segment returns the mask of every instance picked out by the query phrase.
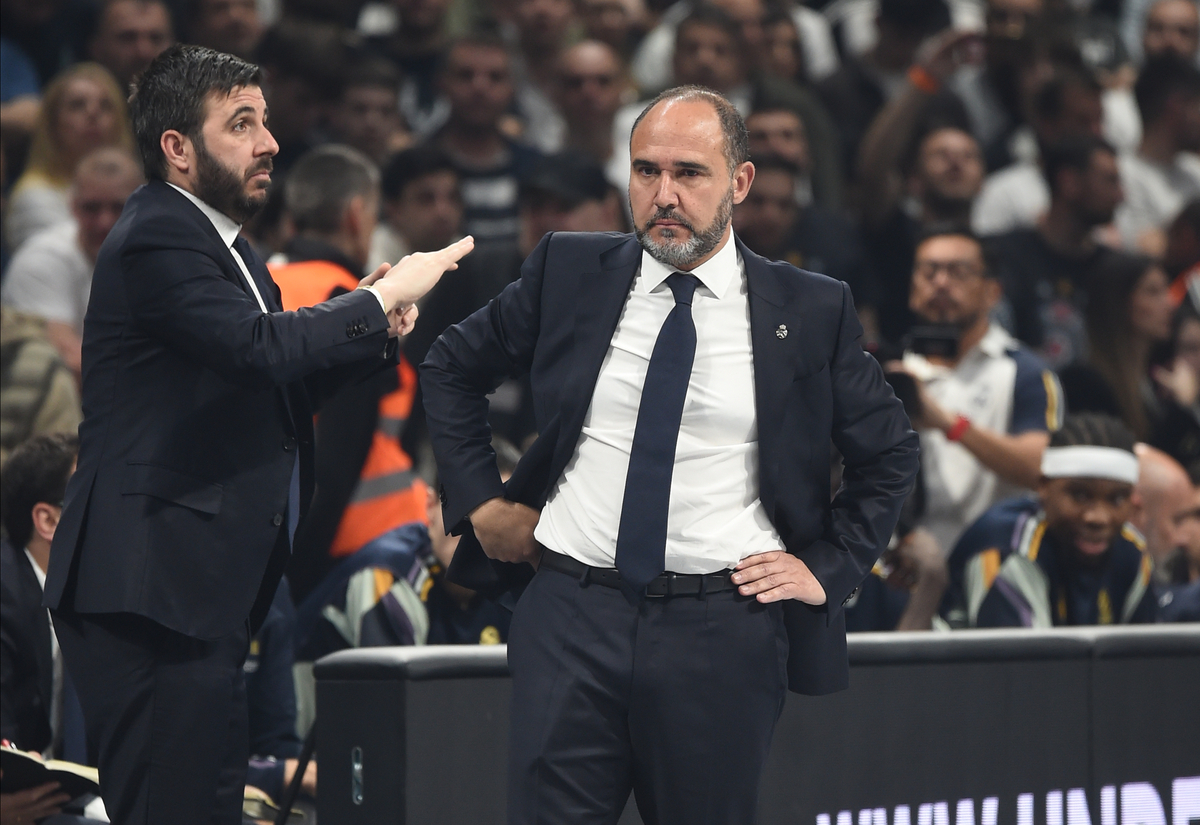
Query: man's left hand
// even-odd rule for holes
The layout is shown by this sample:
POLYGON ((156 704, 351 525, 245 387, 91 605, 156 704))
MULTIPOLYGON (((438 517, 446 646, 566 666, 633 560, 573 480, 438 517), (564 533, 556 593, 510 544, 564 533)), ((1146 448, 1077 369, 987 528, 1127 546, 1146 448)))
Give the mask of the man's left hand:
POLYGON ((414 330, 418 314, 418 307, 414 304, 402 310, 398 308, 391 311, 387 316, 389 324, 389 337, 404 337, 414 330))
POLYGON ((823 587, 802 560, 784 551, 774 551, 754 555, 742 560, 735 569, 732 579, 739 586, 738 591, 743 595, 755 595, 760 604, 790 599, 795 599, 811 605, 822 605, 827 601, 823 587))

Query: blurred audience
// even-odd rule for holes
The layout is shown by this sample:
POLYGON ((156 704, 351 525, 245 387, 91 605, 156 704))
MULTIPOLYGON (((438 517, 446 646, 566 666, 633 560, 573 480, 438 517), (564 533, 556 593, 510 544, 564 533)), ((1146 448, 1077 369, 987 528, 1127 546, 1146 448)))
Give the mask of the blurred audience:
POLYGON ((1103 111, 1100 85, 1088 72, 1077 69, 1059 69, 1054 76, 1041 85, 1033 95, 1030 106, 1030 124, 1035 141, 1025 157, 989 175, 973 207, 972 226, 979 235, 993 235, 1035 225, 1049 205, 1050 193, 1041 166, 1041 147, 1058 145, 1064 141, 1089 135, 1100 137, 1103 130, 1103 111))
MULTIPOLYGON (((1168 622, 1200 622, 1200 486, 1193 486, 1183 505, 1173 515, 1176 547, 1162 562, 1159 571, 1161 575, 1158 603, 1160 620, 1168 622)), ((1192 482, 1198 481, 1193 474, 1192 482)))
POLYGON ((1200 69, 1192 62, 1175 55, 1164 55, 1147 61, 1136 83, 1135 93, 1143 125, 1143 137, 1137 152, 1122 157, 1120 165, 1125 201, 1117 213, 1117 223, 1124 245, 1159 258, 1166 252, 1166 230, 1188 201, 1200 197, 1200 130, 1200 69))
POLYGON ((518 186, 520 178, 538 158, 536 150, 514 141, 502 127, 514 98, 511 60, 502 40, 489 36, 475 35, 455 41, 447 50, 439 85, 451 105, 447 123, 429 139, 450 156, 459 174, 466 233, 475 237, 477 243, 493 241, 515 242, 520 230, 518 214, 518 186))
POLYGON ((1153 563, 1138 532, 1128 522, 1134 513, 1133 492, 1139 475, 1133 435, 1118 419, 1094 414, 1069 415, 1043 456, 1037 496, 1013 499, 993 506, 962 536, 949 561, 952 582, 950 619, 957 626, 1046 628, 1062 625, 1101 625, 1155 622, 1158 603, 1151 585, 1153 563))
POLYGON ((13 449, 30 437, 53 433, 75 434, 82 419, 79 392, 75 377, 48 339, 43 319, 0 306, 0 362, 9 366, 0 373, 0 467, 4 464, 13 449))
POLYGON ((606 44, 616 52, 623 61, 628 60, 639 41, 648 16, 643 0, 578 0, 577 9, 587 38, 606 44))
POLYGON ((399 106, 408 126, 418 137, 427 137, 444 123, 449 113, 449 104, 439 91, 438 75, 441 64, 446 55, 446 18, 451 0, 391 0, 398 20, 392 30, 369 38, 370 47, 400 67, 403 83, 399 106))
POLYGON ((509 16, 515 28, 515 56, 513 61, 514 105, 521 122, 523 141, 544 152, 554 152, 563 145, 564 123, 555 103, 558 61, 567 43, 569 31, 574 22, 574 0, 511 0, 509 16))
POLYGON ((46 320, 47 335, 69 368, 78 375, 81 369, 81 347, 84 317, 89 299, 93 267, 101 246, 120 216, 129 195, 144 182, 139 162, 127 150, 109 147, 96 150, 85 156, 76 168, 69 198, 72 219, 40 231, 19 248, 12 261, 0 292, 0 303, 46 320))
POLYGON ((608 166, 606 171, 612 184, 623 187, 627 184, 628 169, 609 161, 622 158, 624 153, 614 151, 613 125, 615 116, 622 103, 623 94, 628 88, 621 57, 609 44, 595 40, 585 40, 566 49, 559 59, 556 78, 557 88, 555 99, 565 125, 561 148, 583 153, 608 166))
POLYGON ((116 79, 122 90, 128 91, 131 85, 149 65, 151 61, 175 42, 171 13, 165 0, 105 0, 99 10, 96 26, 89 44, 91 58, 106 68, 116 79))
POLYGON ((348 69, 331 122, 332 132, 337 141, 360 151, 377 165, 383 164, 391 154, 406 147, 411 139, 404 125, 399 108, 401 77, 394 65, 383 59, 359 61, 348 69))
POLYGON ((890 546, 845 607, 847 632, 931 630, 945 625, 938 620, 938 610, 949 582, 948 568, 942 548, 928 531, 916 528, 890 546))
POLYGON ((382 174, 383 219, 375 229, 368 265, 397 261, 409 253, 435 251, 448 245, 462 235, 463 206, 457 169, 446 153, 434 147, 420 146, 399 152, 389 160, 382 174))
POLYGON ((921 464, 925 494, 924 512, 918 522, 948 554, 966 528, 994 503, 1038 484, 1042 455, 1053 431, 1061 425, 1063 398, 1054 372, 989 317, 1002 293, 994 272, 989 268, 981 242, 962 227, 933 228, 918 244, 913 267, 910 306, 921 326, 915 327, 901 363, 889 366, 911 375, 917 399, 913 425, 921 435, 921 464))
POLYGON ((247 60, 252 59, 264 33, 264 29, 256 0, 189 0, 187 6, 188 12, 184 27, 187 42, 230 53, 247 60))
POLYGON ((71 218, 69 199, 69 186, 77 164, 91 150, 104 146, 113 146, 133 152, 133 141, 124 95, 107 70, 95 63, 81 63, 63 72, 47 86, 24 172, 14 185, 4 222, 6 237, 13 251, 40 230, 71 218))
POLYGON ((1035 228, 1019 229, 993 238, 992 245, 1011 316, 1011 329, 1015 336, 1035 349, 1052 368, 1058 370, 1088 356, 1088 338, 1083 312, 1092 275, 1115 252, 1096 241, 1096 229, 1109 223, 1123 196, 1116 156, 1111 146, 1101 138, 1088 136, 1068 140, 1045 151, 1042 164, 1051 197, 1048 209, 1035 228))
POLYGON ((957 127, 935 126, 922 135, 916 135, 916 120, 904 114, 898 98, 894 122, 888 110, 878 118, 864 147, 861 163, 863 226, 869 260, 878 282, 878 306, 888 308, 879 318, 881 338, 893 344, 901 344, 913 322, 909 297, 916 243, 928 228, 945 224, 967 225, 972 202, 979 191, 985 172, 980 146, 970 134, 957 127))

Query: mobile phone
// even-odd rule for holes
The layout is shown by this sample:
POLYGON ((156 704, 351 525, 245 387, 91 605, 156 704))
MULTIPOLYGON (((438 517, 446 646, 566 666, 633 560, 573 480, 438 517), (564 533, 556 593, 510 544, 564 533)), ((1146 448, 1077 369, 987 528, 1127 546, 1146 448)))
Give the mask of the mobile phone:
POLYGON ((956 326, 948 325, 915 326, 907 337, 906 350, 928 357, 951 358, 957 357, 960 338, 960 331, 956 326))

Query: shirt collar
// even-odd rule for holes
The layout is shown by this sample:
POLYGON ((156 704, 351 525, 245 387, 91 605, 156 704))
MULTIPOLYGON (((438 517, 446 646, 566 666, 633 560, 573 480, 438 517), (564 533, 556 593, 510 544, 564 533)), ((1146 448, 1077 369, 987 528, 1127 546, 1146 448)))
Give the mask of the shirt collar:
POLYGON ((172 183, 167 182, 170 186, 182 194, 190 201, 208 218, 227 247, 232 248, 233 244, 241 230, 241 226, 223 213, 215 209, 188 191, 172 183))
POLYGON ((24 552, 42 589, 45 589, 46 575, 37 563, 31 552, 26 547, 24 552))
MULTIPOLYGON (((709 260, 689 272, 718 299, 723 299, 729 291, 729 286, 736 279, 740 280, 743 263, 731 230, 729 238, 725 242, 709 260)), ((646 293, 650 293, 663 284, 668 276, 679 270, 670 267, 660 262, 643 249, 641 264, 641 286, 646 293)))

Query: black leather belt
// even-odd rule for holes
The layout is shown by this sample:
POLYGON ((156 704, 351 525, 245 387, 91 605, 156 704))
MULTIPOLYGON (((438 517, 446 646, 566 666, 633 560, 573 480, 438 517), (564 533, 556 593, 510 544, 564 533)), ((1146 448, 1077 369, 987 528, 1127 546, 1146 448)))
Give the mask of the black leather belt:
MULTIPOLYGON (((732 569, 709 574, 680 574, 672 572, 663 572, 648 584, 646 596, 658 598, 680 596, 694 596, 702 598, 709 594, 732 590, 736 587, 730 579, 732 569)), ((621 578, 619 572, 614 568, 592 567, 567 556, 546 548, 539 566, 577 578, 582 585, 592 584, 621 589, 621 578)))

